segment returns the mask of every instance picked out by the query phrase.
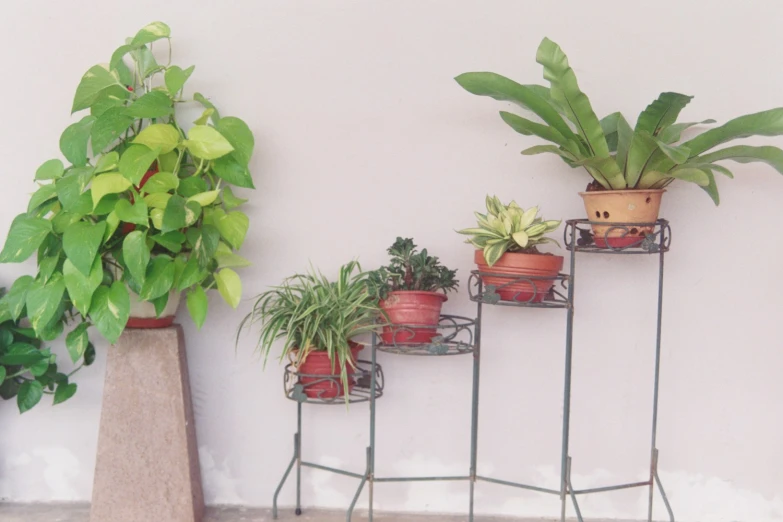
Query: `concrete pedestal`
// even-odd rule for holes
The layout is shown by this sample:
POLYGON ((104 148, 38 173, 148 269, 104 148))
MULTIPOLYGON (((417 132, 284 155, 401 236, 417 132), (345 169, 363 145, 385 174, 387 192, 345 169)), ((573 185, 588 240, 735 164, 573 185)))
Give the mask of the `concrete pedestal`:
POLYGON ((115 345, 109 348, 99 435, 90 522, 202 522, 204 505, 183 333, 179 325, 157 329, 126 330, 115 345))

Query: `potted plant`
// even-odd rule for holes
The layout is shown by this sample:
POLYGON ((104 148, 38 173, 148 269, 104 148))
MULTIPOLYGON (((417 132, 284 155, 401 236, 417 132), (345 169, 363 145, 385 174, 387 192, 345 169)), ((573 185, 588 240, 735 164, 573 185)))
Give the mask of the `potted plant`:
POLYGON ((245 123, 237 117, 220 117, 214 106, 201 95, 186 96, 183 87, 193 70, 157 62, 151 50, 153 42, 169 41, 169 27, 158 21, 145 27, 113 53, 110 64, 91 67, 76 89, 72 111, 90 111, 78 122, 66 128, 60 139, 60 149, 68 164, 54 158, 43 163, 34 176, 40 187, 32 196, 26 212, 15 217, 0 256, 0 262, 22 262, 37 252, 38 272, 35 278, 19 278, 10 289, 24 307, 12 307, 12 319, 18 319, 25 308, 33 329, 42 340, 55 339, 72 319, 79 323, 65 340, 72 353, 83 354, 89 345, 86 329, 93 324, 108 341, 115 342, 126 327, 161 327, 172 323, 181 291, 187 293, 187 307, 196 325, 201 328, 207 313, 207 290, 215 288, 232 307, 239 305, 242 284, 234 268, 250 264, 235 252, 242 246, 248 227, 248 217, 236 208, 246 201, 234 195, 231 186, 253 188, 248 166, 254 147, 253 135, 245 123), (204 113, 187 130, 177 118, 178 107, 193 102, 206 106, 204 113))
POLYGON ((457 289, 456 270, 451 270, 440 264, 439 258, 429 255, 427 249, 417 250, 412 238, 398 238, 387 251, 391 259, 389 264, 370 273, 370 282, 374 293, 380 300, 379 304, 390 324, 383 327, 382 341, 387 344, 429 344, 437 334, 437 329, 443 304, 447 299, 446 293, 457 289))
POLYGON ((257 349, 266 363, 275 341, 283 338, 283 347, 280 360, 290 359, 296 368, 304 393, 311 398, 328 400, 345 395, 353 389, 357 356, 363 346, 352 339, 373 329, 379 312, 376 298, 368 292, 367 273, 362 272, 358 262, 353 261, 341 266, 337 281, 331 282, 320 271, 294 275, 284 280, 281 285, 272 288, 257 296, 252 311, 241 321, 240 330, 259 322, 260 331, 257 349))
POLYGON ((783 134, 783 107, 738 117, 683 142, 681 133, 692 126, 713 121, 676 123, 678 115, 693 97, 665 91, 640 114, 633 129, 619 111, 598 120, 586 95, 581 91, 565 54, 557 44, 545 37, 538 49, 536 59, 543 66, 544 76, 551 86, 522 85, 492 72, 469 72, 456 77, 456 81, 470 93, 512 102, 535 114, 543 123, 535 122, 512 113, 500 111, 501 118, 518 133, 541 137, 552 144, 534 146, 523 151, 524 155, 551 153, 557 155, 573 168, 582 167, 593 177, 582 197, 599 246, 606 246, 605 235, 611 247, 627 246, 652 231, 650 226, 614 228, 601 223, 652 223, 657 219, 663 190, 676 179, 698 184, 718 205, 719 196, 714 173, 733 177, 730 171, 718 163, 728 160, 744 163, 758 161, 768 163, 783 174, 783 150, 776 147, 738 145, 711 150, 735 139, 754 135, 771 136, 783 134))
POLYGON ((0 396, 5 400, 16 398, 17 406, 21 414, 28 411, 41 401, 44 394, 53 395, 53 404, 60 404, 73 396, 77 389, 77 384, 69 382, 70 377, 83 366, 88 366, 95 360, 95 349, 90 343, 82 354, 71 354, 74 364, 83 358, 83 362, 68 374, 58 371, 57 356, 48 349, 43 347, 34 330, 28 326, 25 318, 13 319, 9 306, 16 310, 24 308, 24 300, 12 293, 6 294, 5 289, 0 289, 0 295, 7 295, 8 299, 0 304, 0 396))
POLYGON ((459 230, 460 234, 472 236, 466 241, 476 247, 474 258, 484 285, 492 285, 502 300, 535 303, 542 301, 552 289, 555 278, 563 268, 563 257, 538 251, 538 246, 547 243, 558 243, 545 235, 557 229, 561 221, 546 221, 538 216, 538 206, 524 210, 513 201, 504 206, 497 197, 486 196, 487 214, 476 213, 478 227, 459 230))

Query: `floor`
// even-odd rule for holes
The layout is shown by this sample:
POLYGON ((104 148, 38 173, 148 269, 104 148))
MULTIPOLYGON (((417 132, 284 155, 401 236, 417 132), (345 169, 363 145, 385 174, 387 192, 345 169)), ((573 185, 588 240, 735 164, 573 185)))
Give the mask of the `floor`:
MULTIPOLYGON (((89 504, 6 504, 0 503, 0 521, 5 522, 89 522, 89 504)), ((229 508, 214 508, 209 508, 203 522, 272 522, 271 511, 267 509, 229 508)), ((281 509, 278 521, 283 522, 344 522, 346 513, 337 511, 307 510, 300 516, 296 517, 291 509, 281 509)), ((373 520, 379 522, 466 522, 466 516, 374 514, 373 520)), ((530 520, 490 517, 477 517, 476 522, 554 522, 550 520, 530 520)), ((366 512, 357 511, 353 518, 357 522, 367 521, 366 512)))

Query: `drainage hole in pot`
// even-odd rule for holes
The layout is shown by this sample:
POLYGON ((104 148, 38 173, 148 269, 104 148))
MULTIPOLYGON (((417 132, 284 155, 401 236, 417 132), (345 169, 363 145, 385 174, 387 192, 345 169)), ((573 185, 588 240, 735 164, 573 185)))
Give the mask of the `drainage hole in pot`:
POLYGON ((600 211, 596 211, 595 213, 597 218, 600 218, 601 216, 600 211))
POLYGON ((630 229, 631 236, 632 235, 637 235, 638 233, 638 229, 635 227, 634 227, 630 229))
POLYGON ((651 203, 651 197, 648 196, 645 201, 647 202, 645 203, 649 203, 647 204, 651 203))
POLYGON ((606 219, 608 219, 610 216, 609 212, 605 211, 603 213, 603 217, 606 219))

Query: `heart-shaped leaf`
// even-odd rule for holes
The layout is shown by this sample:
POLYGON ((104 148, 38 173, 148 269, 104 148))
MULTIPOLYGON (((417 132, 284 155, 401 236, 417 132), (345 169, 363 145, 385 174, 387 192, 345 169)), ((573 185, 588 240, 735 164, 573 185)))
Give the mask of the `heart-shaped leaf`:
MULTIPOLYGON (((114 344, 124 330, 129 317, 130 305, 129 293, 125 285, 121 281, 116 281, 110 286, 100 286, 95 292, 90 309, 90 316, 97 329, 110 343, 114 344)), ((85 353, 85 362, 87 359, 87 353, 85 353)))
POLYGON ((91 223, 87 222, 76 222, 67 227, 63 235, 63 248, 67 257, 79 271, 86 276, 89 275, 91 270, 99 248, 103 241, 106 228, 106 222, 91 223))
POLYGON ((103 279, 103 269, 101 257, 96 257, 93 262, 89 275, 85 276, 81 271, 77 269, 69 259, 66 259, 63 265, 63 276, 66 288, 72 303, 83 316, 86 316, 91 307, 93 296, 96 290, 100 285, 103 279))
POLYGON ((52 230, 52 225, 50 221, 42 218, 32 217, 24 214, 20 214, 13 220, 4 246, 0 254, 0 263, 17 262, 25 261, 31 254, 37 250, 46 237, 52 230))
POLYGON ((138 283, 143 284, 149 263, 150 259, 150 251, 146 243, 146 232, 137 231, 133 231, 126 236, 123 242, 123 259, 131 275, 138 283))

